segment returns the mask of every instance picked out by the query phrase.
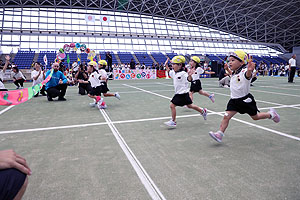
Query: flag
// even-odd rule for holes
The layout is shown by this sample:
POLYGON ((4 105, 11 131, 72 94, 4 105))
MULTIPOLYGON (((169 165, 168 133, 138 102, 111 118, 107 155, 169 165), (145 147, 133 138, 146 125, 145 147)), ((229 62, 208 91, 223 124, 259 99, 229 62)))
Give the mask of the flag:
POLYGON ((103 22, 105 22, 109 23, 110 21, 110 16, 101 15, 100 17, 100 21, 103 22))
POLYGON ((47 64, 47 57, 45 53, 43 60, 44 58, 44 62, 46 66, 47 64))
POLYGON ((95 16, 87 14, 86 16, 85 14, 85 19, 87 23, 89 22, 93 22, 91 23, 95 22, 95 16))
POLYGON ((80 64, 80 54, 77 54, 77 63, 80 64))

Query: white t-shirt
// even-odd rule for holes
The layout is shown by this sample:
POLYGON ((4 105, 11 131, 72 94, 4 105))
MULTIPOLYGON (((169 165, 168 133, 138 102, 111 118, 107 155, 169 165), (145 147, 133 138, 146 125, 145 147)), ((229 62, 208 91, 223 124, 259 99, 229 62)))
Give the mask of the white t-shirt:
POLYGON ((73 70, 74 72, 78 71, 79 66, 76 62, 72 64, 73 70))
POLYGON ((88 80, 90 82, 91 86, 91 87, 96 88, 96 87, 101 85, 100 80, 99 81, 100 73, 99 75, 96 71, 92 73, 91 73, 88 80))
MULTIPOLYGON (((101 69, 98 71, 100 76, 102 77, 100 78, 104 78, 107 79, 107 72, 103 69, 101 69)), ((100 80, 100 82, 106 82, 106 80, 100 80)))
POLYGON ((26 80, 24 76, 21 71, 20 71, 16 73, 12 71, 11 73, 11 77, 15 78, 16 79, 22 78, 22 79, 26 80))
POLYGON ((31 72, 31 78, 33 79, 33 83, 32 86, 36 85, 40 83, 44 80, 43 78, 43 74, 42 70, 39 76, 36 80, 34 80, 34 76, 35 78, 39 73, 40 72, 35 70, 31 72))
POLYGON ((204 73, 204 70, 200 67, 198 67, 195 71, 195 72, 196 73, 192 74, 192 79, 193 81, 198 80, 199 80, 200 76, 200 75, 204 73))
POLYGON ((240 98, 246 96, 250 91, 250 82, 252 78, 248 79, 246 79, 245 74, 247 72, 247 68, 240 70, 240 73, 232 75, 231 78, 230 84, 231 98, 234 99, 240 98))
POLYGON ((289 58, 289 63, 291 66, 292 67, 296 67, 296 59, 292 58, 290 60, 289 58))
POLYGON ((0 70, 0 80, 1 78, 0 83, 0 89, 6 89, 2 81, 4 81, 4 75, 3 70, 0 70))
POLYGON ((188 74, 184 71, 177 72, 177 73, 173 70, 172 69, 169 73, 170 77, 173 78, 173 82, 175 90, 175 94, 181 94, 188 93, 189 91, 189 84, 187 78, 188 78, 188 74))

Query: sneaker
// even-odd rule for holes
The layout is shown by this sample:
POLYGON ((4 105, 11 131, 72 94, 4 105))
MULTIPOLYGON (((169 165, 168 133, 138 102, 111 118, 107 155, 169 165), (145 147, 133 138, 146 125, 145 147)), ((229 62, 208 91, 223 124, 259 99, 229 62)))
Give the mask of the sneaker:
POLYGON ((279 115, 274 108, 271 108, 269 112, 271 116, 271 118, 275 123, 279 123, 280 121, 280 116, 279 115))
POLYGON ((171 120, 167 122, 164 122, 164 124, 170 127, 176 127, 176 122, 175 122, 172 120, 171 120))
POLYGON ((107 107, 106 103, 103 101, 100 103, 98 101, 97 105, 99 109, 106 109, 107 107))
POLYGON ((52 97, 48 96, 47 97, 48 101, 53 101, 52 97))
POLYGON ((58 101, 65 101, 67 100, 63 97, 60 97, 59 96, 58 101))
POLYGON ((20 89, 24 89, 24 87, 20 87, 20 89))
POLYGON ((205 108, 203 108, 203 113, 201 115, 203 116, 204 120, 207 120, 207 109, 205 108))
POLYGON ((209 134, 213 139, 220 143, 222 142, 222 137, 225 135, 220 131, 218 131, 214 133, 215 132, 210 131, 209 134))
POLYGON ((89 104, 91 107, 95 107, 97 104, 95 99, 94 102, 89 104))
POLYGON ((19 89, 19 87, 16 87, 16 89, 19 89))
POLYGON ((214 94, 211 94, 209 97, 209 98, 212 102, 213 104, 215 101, 215 99, 214 94))
POLYGON ((117 93, 116 91, 115 96, 118 100, 120 100, 120 96, 118 92, 117 93))

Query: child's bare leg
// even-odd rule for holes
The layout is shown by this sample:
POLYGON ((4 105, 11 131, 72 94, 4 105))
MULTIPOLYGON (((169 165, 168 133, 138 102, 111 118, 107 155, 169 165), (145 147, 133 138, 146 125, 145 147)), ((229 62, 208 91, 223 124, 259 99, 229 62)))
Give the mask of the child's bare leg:
POLYGON ((266 119, 270 119, 271 118, 271 114, 266 112, 262 113, 259 113, 253 116, 250 117, 254 120, 266 119))
POLYGON ((191 100, 193 100, 193 96, 194 92, 189 92, 189 97, 190 95, 191 100))
POLYGON ((88 94, 89 97, 95 99, 96 101, 97 97, 98 96, 95 96, 88 94))
POLYGON ((175 109, 176 105, 172 103, 171 102, 170 106, 172 118, 173 121, 176 122, 176 107, 175 109))
POLYGON ((207 97, 208 97, 211 95, 205 91, 201 90, 200 89, 199 94, 206 96, 207 97))
POLYGON ((203 113, 203 109, 193 104, 189 104, 188 106, 187 104, 187 107, 195 110, 201 113, 202 115, 203 113))
POLYGON ((220 128, 220 132, 221 130, 223 134, 228 126, 229 122, 229 121, 237 112, 235 111, 226 111, 222 120, 221 123, 220 128))
POLYGON ((104 97, 115 96, 115 94, 109 93, 103 93, 104 97))

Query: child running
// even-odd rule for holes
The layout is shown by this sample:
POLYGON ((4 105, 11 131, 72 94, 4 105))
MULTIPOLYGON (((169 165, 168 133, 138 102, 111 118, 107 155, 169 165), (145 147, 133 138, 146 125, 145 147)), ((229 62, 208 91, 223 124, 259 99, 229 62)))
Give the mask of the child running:
POLYGON ((88 81, 82 81, 82 83, 90 83, 92 88, 89 92, 88 95, 89 97, 94 99, 94 103, 90 103, 90 106, 94 107, 97 105, 99 109, 103 109, 107 108, 106 104, 105 103, 101 97, 101 86, 100 79, 101 77, 97 70, 97 63, 93 61, 92 61, 88 63, 88 66, 87 71, 89 75, 89 77, 88 81))
POLYGON ((218 142, 221 142, 225 131, 228 126, 230 119, 238 112, 241 114, 247 113, 253 120, 268 119, 272 119, 276 123, 280 122, 280 117, 275 110, 276 109, 271 108, 269 112, 259 113, 253 96, 249 93, 250 89, 250 83, 253 76, 253 72, 255 68, 255 64, 250 60, 248 64, 248 56, 243 50, 238 50, 234 52, 229 54, 229 65, 231 69, 230 70, 226 64, 225 68, 231 76, 230 87, 231 94, 231 98, 227 104, 227 108, 222 121, 220 127, 219 131, 215 132, 209 132, 209 135, 218 142))
POLYGON ((172 66, 173 70, 170 70, 167 64, 169 60, 167 60, 165 65, 168 73, 169 73, 170 77, 173 78, 173 82, 175 90, 175 94, 171 101, 170 108, 171 108, 172 118, 170 121, 164 123, 168 126, 172 127, 176 127, 176 106, 186 106, 199 112, 200 112, 204 119, 205 121, 207 117, 207 112, 205 108, 201 108, 193 104, 191 103, 193 103, 189 95, 189 86, 188 82, 193 80, 191 75, 194 71, 190 71, 189 74, 184 71, 185 65, 185 57, 183 56, 175 56, 172 60, 172 66))
POLYGON ((105 69, 107 65, 107 62, 105 60, 101 60, 98 62, 99 66, 99 73, 101 77, 100 79, 101 85, 101 93, 103 93, 104 97, 108 97, 113 96, 118 99, 120 100, 120 96, 118 92, 114 93, 116 94, 111 93, 107 93, 109 90, 107 86, 108 77, 107 75, 107 71, 106 73, 105 69))
POLYGON ((201 82, 200 79, 200 75, 204 73, 207 74, 213 74, 216 72, 209 72, 202 69, 200 65, 200 58, 196 56, 192 56, 190 61, 189 63, 191 67, 190 71, 191 70, 193 70, 192 79, 189 95, 190 95, 191 100, 193 100, 193 94, 196 92, 207 97, 214 103, 215 101, 214 94, 211 94, 211 95, 205 91, 202 90, 201 82))

